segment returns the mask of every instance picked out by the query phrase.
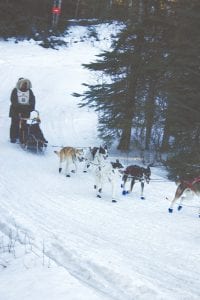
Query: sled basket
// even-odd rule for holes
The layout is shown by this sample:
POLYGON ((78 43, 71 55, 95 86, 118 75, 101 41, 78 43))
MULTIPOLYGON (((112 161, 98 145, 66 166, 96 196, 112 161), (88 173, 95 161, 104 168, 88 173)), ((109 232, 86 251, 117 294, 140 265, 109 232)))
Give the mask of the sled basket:
POLYGON ((24 118, 20 117, 19 136, 20 145, 21 145, 24 150, 29 150, 38 153, 42 153, 46 150, 47 146, 47 142, 44 136, 40 127, 41 120, 40 119, 39 112, 35 109, 31 114, 33 115, 29 118, 24 118))

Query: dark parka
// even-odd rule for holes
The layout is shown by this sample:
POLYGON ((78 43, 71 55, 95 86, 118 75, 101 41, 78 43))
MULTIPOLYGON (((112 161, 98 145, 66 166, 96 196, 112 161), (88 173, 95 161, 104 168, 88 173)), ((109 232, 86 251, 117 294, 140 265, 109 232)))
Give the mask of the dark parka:
POLYGON ((18 81, 16 86, 12 91, 10 99, 11 103, 9 114, 10 119, 11 117, 10 135, 10 139, 13 144, 17 141, 15 140, 19 138, 19 131, 20 117, 25 118, 29 118, 30 116, 31 110, 32 112, 35 108, 35 97, 31 89, 31 84, 30 80, 22 78, 21 77, 18 81), (28 99, 28 100, 26 104, 20 103, 19 99, 18 98, 18 91, 20 92, 22 86, 25 81, 29 92, 28 99))
POLYGON ((9 117, 14 118, 18 118, 19 116, 20 113, 22 117, 30 117, 30 112, 34 110, 35 108, 35 97, 31 89, 31 84, 29 80, 27 79, 22 79, 20 80, 19 80, 16 86, 12 91, 10 99, 11 103, 9 114, 9 117), (23 105, 25 104, 21 104, 18 102, 17 89, 20 89, 20 87, 24 81, 26 81, 28 86, 29 92, 29 104, 23 105))

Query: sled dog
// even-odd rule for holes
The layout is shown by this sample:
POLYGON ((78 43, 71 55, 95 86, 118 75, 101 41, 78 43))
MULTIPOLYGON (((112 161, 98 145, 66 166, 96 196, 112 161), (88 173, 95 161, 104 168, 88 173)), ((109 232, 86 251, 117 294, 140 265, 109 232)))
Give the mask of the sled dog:
POLYGON ((99 198, 103 197, 101 195, 104 182, 107 180, 111 183, 112 191, 112 202, 117 202, 116 197, 116 186, 120 177, 120 170, 123 169, 123 165, 120 163, 118 159, 117 158, 116 162, 111 162, 105 161, 105 162, 98 165, 95 170, 95 182, 94 189, 96 189, 96 196, 99 198))
MULTIPOLYGON (((184 199, 188 199, 193 198, 194 194, 195 195, 198 197, 200 197, 200 176, 191 180, 181 180, 177 182, 178 185, 176 190, 175 195, 168 210, 170 214, 171 213, 173 212, 173 207, 177 200, 180 199, 180 202, 177 209, 178 209, 179 212, 182 208, 182 203, 184 199)), ((200 216, 200 207, 199 209, 199 218, 200 216)))
POLYGON ((148 183, 150 182, 151 170, 149 165, 147 168, 135 165, 130 165, 124 170, 124 174, 122 178, 122 185, 123 190, 122 194, 125 195, 132 192, 133 187, 136 181, 139 181, 141 184, 141 199, 145 199, 143 195, 144 187, 144 182, 148 183), (126 185, 127 181, 130 181, 130 187, 128 191, 126 189, 126 185))
POLYGON ((94 166, 98 164, 102 161, 106 160, 108 156, 108 151, 107 146, 102 146, 98 147, 89 147, 88 151, 86 152, 85 159, 85 165, 83 171, 83 172, 87 172, 87 169, 91 166, 89 165, 94 165, 94 166))
POLYGON ((65 171, 66 177, 70 177, 70 173, 69 168, 70 164, 72 164, 75 166, 75 170, 72 170, 72 172, 77 172, 77 160, 82 161, 83 161, 84 157, 83 156, 83 149, 71 147, 65 147, 58 151, 54 151, 54 153, 58 155, 59 159, 59 174, 62 170, 62 166, 63 162, 66 162, 65 171))

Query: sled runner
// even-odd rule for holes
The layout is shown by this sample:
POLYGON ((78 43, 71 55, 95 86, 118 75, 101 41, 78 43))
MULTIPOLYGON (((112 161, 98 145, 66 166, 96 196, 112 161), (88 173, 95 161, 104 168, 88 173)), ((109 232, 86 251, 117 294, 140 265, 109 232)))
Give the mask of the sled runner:
POLYGON ((38 111, 34 110, 31 114, 31 118, 20 118, 19 140, 19 141, 23 149, 28 150, 39 153, 43 152, 46 150, 48 141, 45 139, 41 129, 40 128, 40 124, 41 122, 38 111))

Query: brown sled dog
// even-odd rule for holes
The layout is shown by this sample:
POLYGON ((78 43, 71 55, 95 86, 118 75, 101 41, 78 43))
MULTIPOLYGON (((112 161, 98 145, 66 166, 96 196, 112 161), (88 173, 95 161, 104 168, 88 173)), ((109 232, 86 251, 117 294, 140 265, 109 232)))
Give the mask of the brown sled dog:
MULTIPOLYGON (((173 212, 173 207, 177 200, 180 199, 180 202, 177 209, 180 211, 182 208, 182 203, 184 199, 188 199, 193 197, 195 194, 199 199, 200 197, 200 176, 189 180, 179 180, 181 181, 177 182, 178 186, 176 190, 175 195, 168 210, 170 214, 171 213, 173 212), (185 194, 185 196, 182 195, 185 194)), ((199 208, 199 218, 200 216, 200 206, 199 208)))
POLYGON ((65 147, 58 151, 54 151, 58 156, 60 160, 59 163, 59 174, 62 170, 62 164, 65 160, 66 164, 66 170, 65 168, 66 176, 66 177, 70 177, 69 166, 70 164, 74 164, 75 168, 76 169, 71 171, 73 172, 77 172, 77 160, 82 161, 83 161, 84 157, 83 156, 83 149, 71 147, 65 147))

